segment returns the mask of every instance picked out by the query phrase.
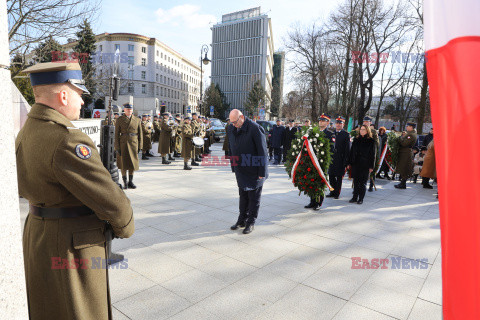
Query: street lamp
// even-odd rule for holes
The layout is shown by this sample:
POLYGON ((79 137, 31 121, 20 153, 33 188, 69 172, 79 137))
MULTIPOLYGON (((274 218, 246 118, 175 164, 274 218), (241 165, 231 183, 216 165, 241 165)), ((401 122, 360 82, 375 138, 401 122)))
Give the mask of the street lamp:
POLYGON ((208 60, 207 54, 209 50, 208 45, 204 45, 206 44, 202 45, 200 59, 201 74, 200 89, 200 102, 199 100, 200 106, 200 113, 203 114, 204 114, 203 109, 202 111, 203 100, 202 102, 203 90, 203 65, 208 65, 211 60, 209 58, 208 60), (203 52, 204 54, 203 60, 202 58, 203 52))

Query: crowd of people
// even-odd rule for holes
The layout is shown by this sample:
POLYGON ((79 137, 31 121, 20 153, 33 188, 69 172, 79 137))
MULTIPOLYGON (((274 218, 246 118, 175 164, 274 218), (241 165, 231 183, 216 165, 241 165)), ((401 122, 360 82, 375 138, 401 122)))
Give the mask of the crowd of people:
POLYGON ((152 152, 152 147, 158 142, 158 151, 153 151, 161 156, 161 163, 166 166, 177 158, 184 158, 184 170, 191 170, 193 166, 198 166, 204 154, 210 154, 210 147, 215 141, 214 135, 209 119, 196 113, 189 114, 184 117, 177 113, 174 117, 168 112, 163 112, 159 118, 156 114, 152 119, 151 114, 143 114, 140 118, 133 115, 133 105, 126 103, 122 115, 115 113, 112 121, 115 127, 115 146, 117 165, 121 172, 123 181, 123 188, 136 189, 133 179, 134 172, 139 169, 139 153, 141 152, 143 161, 155 156, 152 152))
MULTIPOLYGON (((422 184, 424 188, 431 189, 430 179, 436 180, 433 139, 433 128, 424 138, 419 147, 415 123, 407 123, 405 131, 399 133, 398 141, 400 145, 398 153, 398 160, 396 164, 389 164, 385 158, 379 163, 381 154, 388 140, 387 129, 381 126, 377 131, 372 122, 372 118, 366 116, 361 123, 350 133, 344 130, 345 118, 337 117, 333 123, 329 115, 323 114, 318 118, 318 125, 331 144, 332 160, 329 169, 329 181, 334 190, 327 197, 339 198, 342 186, 343 177, 348 173, 353 180, 353 196, 350 202, 362 204, 369 183, 368 191, 374 191, 375 185, 375 179, 386 179, 391 180, 399 177, 400 182, 394 186, 398 189, 406 189, 406 181, 411 178, 413 183, 417 183, 418 176, 422 177, 422 184)), ((290 150, 295 134, 303 127, 313 125, 308 118, 302 125, 294 120, 282 121, 278 119, 269 133, 268 145, 269 151, 269 158, 273 165, 278 165, 286 161, 286 155, 290 150)), ((318 210, 323 201, 323 197, 318 201, 313 200, 305 207, 318 210)), ((390 130, 396 133, 394 125, 390 130)))

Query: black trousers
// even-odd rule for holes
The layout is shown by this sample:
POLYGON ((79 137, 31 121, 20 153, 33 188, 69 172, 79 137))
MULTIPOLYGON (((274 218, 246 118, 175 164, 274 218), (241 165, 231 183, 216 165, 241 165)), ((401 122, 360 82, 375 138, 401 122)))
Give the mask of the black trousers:
POLYGON ((260 204, 261 193, 263 187, 260 187, 254 190, 245 191, 239 188, 240 201, 239 199, 239 209, 240 213, 238 219, 238 223, 243 224, 243 223, 250 224, 254 224, 258 215, 260 204))
POLYGON ((339 197, 340 195, 343 180, 343 176, 341 176, 329 175, 329 180, 330 184, 334 189, 335 190, 330 193, 336 197, 339 197))
POLYGON ((275 163, 280 163, 282 159, 282 147, 278 147, 280 148, 274 148, 274 159, 275 163))
POLYGON ((366 186, 367 182, 369 179, 369 173, 368 169, 358 172, 357 171, 353 177, 354 190, 353 193, 353 198, 360 200, 363 200, 366 192, 366 186))
MULTIPOLYGON (((320 196, 320 199, 318 203, 319 206, 322 206, 324 200, 324 196, 320 196)), ((311 200, 311 202, 315 202, 317 201, 312 198, 310 198, 311 200)))

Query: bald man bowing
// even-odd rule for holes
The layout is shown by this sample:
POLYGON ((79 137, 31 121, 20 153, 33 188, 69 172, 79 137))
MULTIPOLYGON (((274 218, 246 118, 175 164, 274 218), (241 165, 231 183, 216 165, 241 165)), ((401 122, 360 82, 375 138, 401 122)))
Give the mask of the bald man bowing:
POLYGON ((248 234, 253 231, 259 208, 261 195, 263 184, 268 176, 268 156, 265 132, 262 127, 246 117, 237 109, 233 109, 229 116, 230 124, 227 129, 231 159, 232 171, 235 173, 240 196, 239 205, 239 216, 236 224, 231 227, 231 231, 240 228, 245 228, 242 234, 248 234))

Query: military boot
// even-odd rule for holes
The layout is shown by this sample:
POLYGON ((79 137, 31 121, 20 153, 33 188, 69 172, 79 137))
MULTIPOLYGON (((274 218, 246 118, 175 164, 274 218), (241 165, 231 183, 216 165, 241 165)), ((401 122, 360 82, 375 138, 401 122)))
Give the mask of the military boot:
POLYGON ((399 189, 406 189, 406 179, 401 179, 401 182, 398 184, 393 186, 396 188, 399 189))
POLYGON ((149 160, 149 159, 145 153, 142 153, 142 160, 149 160))
POLYGON ((171 163, 171 162, 166 160, 166 157, 162 157, 162 164, 167 164, 167 165, 171 163))
POLYGON ((187 162, 184 162, 184 170, 192 170, 192 167, 189 166, 187 162))
POLYGON ((198 166, 200 165, 196 162, 195 161, 193 158, 191 161, 191 165, 194 166, 198 166))
POLYGON ((128 189, 127 181, 127 177, 126 176, 122 176, 123 181, 124 183, 123 187, 124 189, 128 189))
POLYGON ((136 185, 133 184, 133 175, 129 175, 129 177, 128 188, 132 189, 136 189, 136 185))
POLYGON ((370 180, 369 188, 368 191, 371 192, 373 191, 373 180, 370 180))
POLYGON ((168 160, 171 161, 175 161, 175 160, 170 153, 169 155, 168 153, 168 160))

